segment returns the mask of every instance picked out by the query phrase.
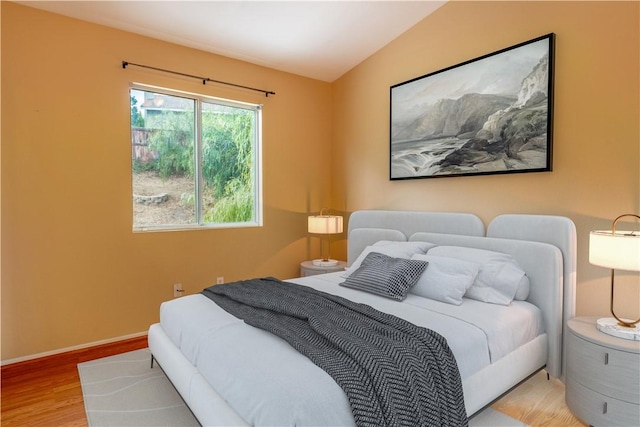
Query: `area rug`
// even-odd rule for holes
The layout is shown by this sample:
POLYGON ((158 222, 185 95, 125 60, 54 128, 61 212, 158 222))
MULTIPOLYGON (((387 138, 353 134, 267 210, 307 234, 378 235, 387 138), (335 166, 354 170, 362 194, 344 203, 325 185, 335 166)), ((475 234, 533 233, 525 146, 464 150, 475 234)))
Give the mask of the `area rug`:
POLYGON ((79 364, 78 366, 88 424, 92 427, 105 426, 121 427, 148 426, 199 426, 197 421, 157 363, 150 367, 151 356, 148 349, 134 351, 79 364))
MULTIPOLYGON (((153 368, 150 367, 150 353, 148 349, 134 351, 79 364, 78 367, 88 423, 90 427, 183 426, 200 426, 197 421, 156 362, 153 368)), ((526 425, 495 410, 489 408, 470 419, 469 426, 474 427, 521 427, 526 425)))

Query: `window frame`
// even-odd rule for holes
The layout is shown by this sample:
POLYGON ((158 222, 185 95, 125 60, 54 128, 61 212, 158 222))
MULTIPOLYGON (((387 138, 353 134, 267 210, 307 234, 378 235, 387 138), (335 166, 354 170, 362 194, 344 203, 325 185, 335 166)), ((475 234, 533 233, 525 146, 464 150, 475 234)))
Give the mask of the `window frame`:
MULTIPOLYGON (((172 224, 135 226, 135 213, 132 217, 132 231, 136 233, 197 230, 209 229, 246 228, 263 227, 263 196, 262 173, 262 112, 263 104, 258 104, 228 99, 202 94, 161 87, 140 83, 132 82, 129 86, 127 99, 130 99, 132 90, 153 92, 165 95, 186 98, 194 101, 194 181, 195 208, 196 212, 195 217, 196 222, 191 224, 172 224), (254 185, 253 210, 254 214, 251 221, 242 222, 204 223, 204 213, 202 207, 203 187, 202 164, 202 102, 230 107, 246 109, 254 111, 253 178, 254 185)), ((130 118, 131 112, 129 107, 129 138, 131 142, 132 128, 130 118)), ((133 187, 133 163, 129 167, 131 175, 131 190, 133 187)))

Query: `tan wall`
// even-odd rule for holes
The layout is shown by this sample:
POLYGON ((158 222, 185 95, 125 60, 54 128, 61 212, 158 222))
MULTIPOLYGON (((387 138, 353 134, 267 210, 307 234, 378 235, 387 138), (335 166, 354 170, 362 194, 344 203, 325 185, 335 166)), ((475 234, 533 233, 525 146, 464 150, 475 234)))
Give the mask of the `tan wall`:
MULTIPOLYGON (((159 302, 171 298, 171 284, 180 281, 191 294, 223 275, 228 280, 267 274, 285 278, 297 274, 299 261, 319 255, 319 241, 306 235, 306 215, 326 206, 347 212, 376 208, 476 212, 486 221, 503 211, 568 215, 578 225, 578 314, 606 314, 608 307, 608 271, 588 264, 588 230, 609 227, 611 218, 623 212, 640 212, 638 69, 640 13, 637 2, 450 2, 331 85, 31 9, 2 1, 2 152, 1 157, 2 273, 2 361, 143 331, 157 319, 159 302), (551 32, 557 33, 554 171, 548 173, 401 181, 388 181, 389 86, 551 32), (265 226, 257 229, 132 234, 128 87, 130 80, 264 104, 264 180, 265 226), (123 59, 273 90, 278 94, 268 98, 242 91, 121 67, 123 59)), ((638 291, 625 290, 624 312, 638 313, 638 291)), ((331 255, 344 259, 345 241, 338 238, 331 255)))
MULTIPOLYGON (((501 212, 566 215, 576 223, 578 235, 577 314, 607 315, 609 307, 609 270, 588 264, 588 234, 591 229, 609 229, 612 219, 621 213, 640 213, 639 34, 640 11, 638 2, 456 2, 446 4, 334 83, 334 150, 332 199, 334 206, 349 212, 359 209, 397 209, 475 212, 486 222, 501 212), (556 53, 553 172, 401 181, 389 181, 389 88, 393 85, 552 32, 556 33, 556 53)), ((619 314, 637 318, 640 312, 640 281, 637 275, 621 275, 619 282, 628 285, 619 293, 619 314)))
POLYGON ((320 254, 319 240, 307 238, 306 215, 328 205, 331 126, 331 85, 163 42, 75 20, 2 1, 2 314, 2 361, 145 331, 158 317, 159 303, 172 297, 172 283, 181 282, 188 293, 194 293, 215 282, 217 275, 229 280, 268 275, 285 278, 299 274, 299 262, 320 254), (128 88, 133 81, 263 104, 264 228, 132 234, 132 208, 128 88), (275 91, 277 95, 266 98, 262 94, 141 70, 121 67, 122 59, 275 91))
MULTIPOLYGON (((2 273, 1 275, 2 267, 2 262, 1 264, 2 256, 2 245, 0 244, 0 318, 1 316, 1 297, 2 273)), ((0 136, 0 188, 1 190, 2 178, 2 166, 2 139, 0 136)), ((2 200, 0 196, 0 242, 2 241, 2 200)), ((2 111, 1 102, 0 103, 0 135, 1 133, 2 123, 1 116, 2 118, 1 111, 2 111)), ((0 4, 0 24, 2 19, 2 7, 0 4)), ((2 89, 0 83, 0 101, 2 98, 2 89)), ((0 30, 0 47, 2 43, 2 35, 0 30)), ((0 356, 2 347, 1 340, 0 341, 0 356)), ((2 73, 0 66, 0 82, 2 73)), ((0 320, 0 328, 1 326, 1 318, 0 320)))

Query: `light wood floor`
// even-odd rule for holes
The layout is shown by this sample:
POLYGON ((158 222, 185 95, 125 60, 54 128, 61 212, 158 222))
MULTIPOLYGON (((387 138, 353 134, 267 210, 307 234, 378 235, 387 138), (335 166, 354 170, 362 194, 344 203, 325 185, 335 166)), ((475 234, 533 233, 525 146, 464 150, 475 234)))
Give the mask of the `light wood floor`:
POLYGON ((569 410, 565 402, 565 388, 563 383, 557 379, 547 380, 546 372, 540 371, 492 405, 492 408, 532 426, 548 426, 552 427, 569 426, 583 427, 587 425, 576 418, 569 410))
MULTIPOLYGON (((49 427, 53 426, 86 427, 87 423, 77 367, 78 363, 147 347, 146 337, 134 339, 30 361, 18 363, 2 367, 0 424, 5 427, 20 426, 20 427, 37 426, 49 427)), ((545 372, 539 372, 494 404, 493 408, 532 426, 585 426, 570 413, 564 401, 564 386, 559 380, 547 381, 545 372)))

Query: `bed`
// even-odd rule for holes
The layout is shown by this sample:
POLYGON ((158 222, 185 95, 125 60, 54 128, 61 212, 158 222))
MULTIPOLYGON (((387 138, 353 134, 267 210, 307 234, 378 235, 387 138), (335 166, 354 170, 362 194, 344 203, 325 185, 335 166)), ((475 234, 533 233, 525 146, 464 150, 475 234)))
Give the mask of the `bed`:
MULTIPOLYGON (((541 369, 557 379, 563 376, 563 331, 566 320, 574 316, 576 253, 576 233, 574 224, 568 218, 556 216, 510 214, 497 216, 487 226, 475 215, 467 213, 368 210, 352 212, 348 222, 348 271, 291 279, 286 281, 359 302, 435 331, 445 337, 459 368, 467 416, 471 416, 541 369), (412 287, 401 301, 342 285, 362 271, 371 252, 380 257, 415 259, 430 262, 425 271, 448 284, 434 289, 433 283, 412 287), (519 282, 515 291, 503 302, 502 289, 475 288, 475 296, 468 289, 479 284, 480 271, 486 281, 493 276, 494 256, 506 259, 519 282), (460 286, 460 274, 474 276, 460 286)), ((265 331, 249 326, 220 308, 203 294, 196 294, 164 302, 160 308, 160 322, 149 327, 148 340, 151 353, 202 425, 355 425, 345 393, 329 375, 282 340, 265 331)))

